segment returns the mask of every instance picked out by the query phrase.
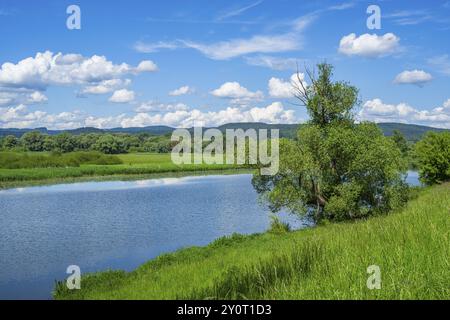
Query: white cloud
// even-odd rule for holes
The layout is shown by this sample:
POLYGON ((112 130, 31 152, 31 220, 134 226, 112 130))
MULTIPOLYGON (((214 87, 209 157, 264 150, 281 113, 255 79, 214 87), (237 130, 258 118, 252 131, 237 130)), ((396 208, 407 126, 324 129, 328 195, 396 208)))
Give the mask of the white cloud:
POLYGON ((158 112, 179 111, 184 111, 188 110, 188 106, 186 104, 182 103, 168 104, 157 102, 152 101, 148 101, 143 103, 138 107, 134 110, 138 113, 158 112))
POLYGON ((399 43, 401 39, 392 33, 387 33, 383 36, 379 36, 375 34, 362 34, 361 36, 357 37, 355 33, 351 33, 340 40, 339 52, 349 56, 361 56, 374 58, 386 56, 394 53, 400 50, 399 43))
POLYGON ((252 8, 257 6, 263 2, 263 0, 260 0, 245 6, 237 8, 235 8, 225 13, 224 13, 215 19, 218 21, 219 21, 233 17, 238 16, 242 14, 248 10, 252 8))
POLYGON ((141 61, 137 67, 136 67, 134 72, 136 73, 149 72, 153 72, 158 70, 158 69, 157 65, 153 62, 149 60, 143 60, 145 61, 141 61))
POLYGON ((414 70, 410 71, 406 70, 397 75, 394 81, 394 83, 401 84, 415 84, 421 86, 426 83, 431 81, 433 78, 430 74, 422 70, 414 70))
POLYGON ((134 48, 137 52, 144 53, 151 53, 156 52, 162 49, 174 49, 179 48, 180 45, 175 42, 165 42, 159 41, 161 42, 147 44, 143 42, 139 41, 135 43, 134 48))
POLYGON ((134 116, 122 119, 121 126, 126 127, 140 127, 154 125, 166 125, 174 127, 211 126, 216 126, 227 123, 236 122, 256 122, 279 123, 294 123, 297 121, 293 110, 284 110, 283 105, 279 102, 275 102, 263 108, 252 108, 246 111, 242 111, 242 109, 234 107, 229 107, 223 110, 215 111, 203 112, 197 109, 189 110, 181 110, 159 114, 152 115, 147 113, 138 113, 134 116))
POLYGON ((359 114, 360 120, 368 120, 378 122, 394 122, 411 123, 427 125, 444 128, 450 128, 450 99, 444 102, 443 106, 437 107, 431 110, 419 110, 405 103, 396 104, 386 104, 380 99, 375 99, 365 102, 359 114))
POLYGON ((210 92, 212 95, 221 98, 231 99, 231 104, 246 104, 252 101, 260 101, 264 98, 264 94, 260 91, 253 92, 242 86, 237 82, 227 82, 223 84, 218 88, 210 92))
POLYGON ((129 79, 121 80, 123 79, 112 79, 110 80, 104 80, 96 84, 87 86, 81 90, 81 94, 104 94, 112 92, 118 88, 122 88, 129 85, 132 81, 129 79))
POLYGON ((39 104, 48 101, 48 98, 42 93, 38 91, 26 90, 17 89, 9 88, 0 88, 0 106, 8 106, 22 104, 26 105, 35 104, 39 104))
POLYGON ((116 90, 110 98, 109 100, 110 102, 119 103, 127 103, 131 102, 135 99, 135 95, 134 91, 129 90, 125 89, 119 89, 121 90, 116 90))
POLYGON ((270 96, 276 98, 290 98, 294 97, 295 89, 293 88, 302 88, 302 83, 306 89, 307 84, 304 80, 304 74, 302 73, 297 74, 296 72, 291 76, 290 81, 285 81, 281 79, 273 77, 269 80, 268 84, 268 88, 270 96), (300 82, 299 80, 300 77, 300 82))
POLYGON ((302 49, 303 45, 303 32, 318 16, 317 12, 313 14, 308 14, 283 24, 288 29, 284 32, 276 34, 260 34, 254 35, 248 38, 238 38, 221 41, 213 43, 204 43, 196 41, 186 40, 179 40, 168 42, 147 43, 139 42, 135 43, 135 49, 139 52, 154 52, 163 49, 189 48, 197 50, 207 57, 214 60, 226 60, 241 56, 250 54, 284 52, 302 49))
POLYGON ((27 128, 46 127, 54 129, 65 129, 78 128, 84 126, 84 117, 79 111, 69 112, 63 112, 56 114, 49 114, 43 111, 39 111, 29 112, 25 105, 19 105, 15 107, 5 108, 0 108, 0 127, 5 128, 27 128))
POLYGON ((436 68, 438 72, 439 72, 446 75, 450 75, 450 58, 448 54, 438 56, 431 58, 427 60, 429 64, 436 68))
POLYGON ((427 10, 402 10, 404 11, 399 11, 389 14, 383 14, 383 18, 391 19, 397 24, 402 26, 415 25, 434 19, 433 15, 427 10))
POLYGON ((280 58, 271 56, 263 55, 248 57, 245 58, 246 62, 250 65, 256 66, 267 67, 274 70, 295 70, 297 62, 297 60, 293 58, 280 58))
POLYGON ((33 91, 35 92, 31 93, 27 102, 31 104, 38 103, 40 103, 48 101, 48 99, 45 95, 38 91, 33 91))
POLYGON ((42 53, 38 52, 35 57, 31 57, 21 60, 16 64, 8 62, 3 64, 0 69, 0 85, 6 87, 33 88, 31 89, 42 90, 51 85, 91 84, 100 82, 104 80, 108 80, 120 78, 128 74, 137 74, 143 72, 150 72, 156 70, 156 65, 152 62, 147 60, 140 63, 137 67, 133 67, 125 63, 119 64, 115 64, 108 60, 103 56, 94 55, 91 57, 86 57, 76 54, 63 54, 61 53, 53 54, 50 50, 42 53))
POLYGON ((189 94, 193 92, 193 89, 186 85, 174 90, 169 92, 169 95, 172 96, 179 96, 189 94))
POLYGON ((185 46, 199 51, 210 59, 219 60, 225 60, 244 55, 255 53, 266 53, 283 52, 301 49, 301 44, 298 33, 288 33, 287 34, 277 35, 256 35, 248 39, 241 38, 209 44, 205 44, 191 41, 181 41, 185 46))
MULTIPOLYGON (((234 122, 256 122, 279 123, 295 123, 299 121, 295 117, 294 110, 285 110, 281 102, 275 102, 265 107, 255 107, 244 111, 240 108, 236 107, 230 107, 221 110, 204 112, 197 109, 190 109, 179 106, 175 108, 168 107, 162 112, 153 114, 148 112, 138 112, 132 115, 121 114, 116 116, 96 117, 77 111, 52 114, 42 111, 29 112, 26 106, 20 105, 16 107, 6 108, 0 108, 0 127, 5 128, 27 128, 46 127, 50 129, 70 129, 88 126, 100 128, 125 127, 140 127, 154 125, 166 125, 174 127, 211 126, 216 126, 227 123, 234 122)), ((148 111, 144 109, 140 111, 148 111)))

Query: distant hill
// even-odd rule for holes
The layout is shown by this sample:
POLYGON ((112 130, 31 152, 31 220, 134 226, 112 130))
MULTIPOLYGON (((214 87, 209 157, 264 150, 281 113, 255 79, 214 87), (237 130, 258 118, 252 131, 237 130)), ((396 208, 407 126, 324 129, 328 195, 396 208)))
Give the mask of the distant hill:
MULTIPOLYGON (((25 133, 31 131, 39 131, 45 134, 53 135, 66 132, 76 135, 86 133, 127 133, 131 134, 144 133, 155 135, 159 135, 170 134, 175 128, 167 126, 149 126, 147 127, 113 128, 111 129, 101 129, 90 127, 80 128, 69 130, 48 130, 47 128, 25 129, 17 129, 13 128, 9 129, 0 129, 0 136, 13 135, 19 137, 25 133)), ((378 124, 386 136, 391 136, 394 130, 398 130, 410 141, 416 141, 421 139, 421 138, 426 132, 431 131, 438 132, 448 130, 425 126, 411 124, 393 123, 380 123, 378 124)), ((218 129, 224 132, 227 129, 235 129, 240 128, 245 130, 249 128, 260 129, 280 129, 280 137, 294 138, 299 127, 299 124, 277 124, 255 123, 230 123, 219 126, 218 129)))
POLYGON ((450 131, 450 130, 418 125, 411 124, 393 123, 378 123, 378 125, 383 131, 386 136, 391 136, 394 130, 398 130, 404 135, 407 140, 412 141, 416 141, 420 140, 425 133, 429 131, 439 132, 446 131, 450 131))

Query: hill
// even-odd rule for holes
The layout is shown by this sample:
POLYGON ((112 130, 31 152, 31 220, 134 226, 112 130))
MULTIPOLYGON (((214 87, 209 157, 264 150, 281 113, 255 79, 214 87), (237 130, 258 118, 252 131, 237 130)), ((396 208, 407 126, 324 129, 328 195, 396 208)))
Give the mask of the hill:
MULTIPOLYGON (((131 134, 144 133, 155 135, 161 135, 170 134, 174 129, 173 127, 165 126, 148 126, 146 127, 112 128, 113 129, 101 129, 90 127, 80 128, 69 130, 50 130, 46 128, 26 129, 18 129, 14 128, 0 129, 0 136, 12 135, 19 137, 25 133, 31 131, 39 131, 42 133, 52 135, 58 134, 64 132, 68 132, 75 135, 86 133, 127 133, 131 134)), ((418 141, 427 131, 433 131, 438 132, 448 130, 425 126, 411 124, 393 123, 380 123, 378 124, 386 136, 391 136, 394 130, 398 130, 410 141, 418 141)), ((224 131, 227 129, 235 129, 240 128, 245 130, 249 128, 260 129, 280 129, 280 137, 291 138, 295 138, 299 124, 269 124, 255 122, 257 123, 230 123, 219 126, 218 129, 224 131)))

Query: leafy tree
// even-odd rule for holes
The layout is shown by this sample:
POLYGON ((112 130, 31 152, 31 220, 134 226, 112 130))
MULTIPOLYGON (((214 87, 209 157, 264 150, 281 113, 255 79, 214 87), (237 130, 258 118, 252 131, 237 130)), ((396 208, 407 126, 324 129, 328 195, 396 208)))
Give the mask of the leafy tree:
POLYGON ((3 138, 2 144, 3 148, 7 149, 11 149, 16 148, 19 144, 20 142, 18 138, 12 135, 7 135, 7 136, 3 138))
POLYGON ((56 144, 54 138, 52 136, 46 135, 44 139, 43 148, 44 151, 54 151, 56 148, 56 144))
POLYGON ((104 135, 102 135, 98 140, 93 147, 94 149, 104 153, 107 154, 113 154, 126 153, 126 150, 127 151, 121 138, 108 134, 104 135))
POLYGON ((41 133, 38 131, 32 131, 24 134, 21 138, 22 143, 26 150, 31 151, 42 151, 45 149, 43 148, 44 144, 45 136, 41 133))
POLYGON ((100 136, 99 134, 91 133, 89 134, 83 134, 77 137, 77 143, 78 147, 82 150, 91 150, 94 148, 93 147, 99 138, 100 136))
POLYGON ((317 222, 324 219, 333 220, 341 220, 357 218, 388 211, 402 205, 406 200, 406 185, 401 174, 406 171, 406 163, 393 141, 383 136, 382 131, 374 124, 369 123, 355 124, 353 110, 358 102, 358 93, 357 89, 343 82, 332 82, 332 65, 320 64, 318 68, 318 77, 312 72, 308 72, 311 84, 307 86, 303 84, 296 86, 296 97, 305 105, 310 116, 310 121, 299 129, 297 140, 280 139, 280 165, 279 172, 273 176, 254 175, 253 184, 258 192, 265 197, 273 213, 287 207, 292 213, 312 215, 317 222))
POLYGON ((403 156, 407 156, 408 154, 409 148, 408 143, 406 139, 402 133, 398 130, 394 130, 392 135, 391 138, 397 146, 401 152, 403 156))
POLYGON ((54 141, 56 150, 65 153, 74 151, 76 148, 76 139, 69 133, 66 132, 59 134, 55 137, 54 141))
POLYGON ((420 179, 423 182, 429 185, 446 181, 450 179, 450 132, 443 132, 439 133, 433 132, 428 132, 422 140, 415 144, 415 155, 418 163, 420 179))

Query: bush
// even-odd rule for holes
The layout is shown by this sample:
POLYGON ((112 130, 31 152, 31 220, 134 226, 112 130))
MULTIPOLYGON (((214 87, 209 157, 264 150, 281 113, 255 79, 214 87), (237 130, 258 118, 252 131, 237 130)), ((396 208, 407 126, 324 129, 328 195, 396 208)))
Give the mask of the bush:
POLYGON ((280 220, 278 216, 274 215, 272 215, 271 218, 271 222, 269 230, 270 233, 280 234, 290 232, 291 230, 291 228, 289 224, 280 220))
POLYGON ((429 132, 423 139, 416 144, 415 149, 415 153, 419 169, 420 180, 424 183, 430 185, 450 180, 450 132, 440 132, 442 133, 429 132))

